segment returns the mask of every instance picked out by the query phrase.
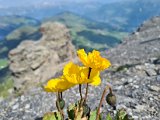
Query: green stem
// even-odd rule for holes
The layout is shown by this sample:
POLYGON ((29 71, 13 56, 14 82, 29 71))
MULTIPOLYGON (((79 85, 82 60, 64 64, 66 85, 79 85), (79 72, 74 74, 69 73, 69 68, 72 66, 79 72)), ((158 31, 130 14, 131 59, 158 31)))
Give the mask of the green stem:
POLYGON ((60 99, 62 99, 63 98, 62 93, 61 91, 60 93, 60 99))
POLYGON ((109 87, 109 91, 112 95, 112 89, 113 88, 109 87))
MULTIPOLYGON (((88 89, 89 85, 88 82, 86 86, 86 91, 85 95, 84 102, 86 102, 88 93, 88 89)), ((91 72, 92 68, 89 67, 88 78, 89 80, 91 72)))
POLYGON ((82 95, 81 84, 79 84, 79 91, 81 99, 80 98, 79 108, 79 112, 82 105, 82 99, 83 99, 82 95))
POLYGON ((58 110, 60 113, 62 120, 64 120, 64 117, 63 110, 61 110, 60 105, 60 99, 61 95, 63 94, 61 93, 62 94, 60 95, 59 91, 56 95, 57 95, 57 99, 56 103, 58 103, 56 105, 58 110))
POLYGON ((82 100, 83 99, 82 96, 81 84, 79 84, 79 91, 81 99, 82 100))
POLYGON ((104 98, 108 89, 109 89, 112 94, 112 90, 110 86, 108 85, 104 90, 101 98, 97 112, 96 116, 96 120, 99 120, 100 113, 100 109, 104 100, 104 98))
POLYGON ((88 78, 89 80, 91 72, 92 68, 89 67, 88 78))

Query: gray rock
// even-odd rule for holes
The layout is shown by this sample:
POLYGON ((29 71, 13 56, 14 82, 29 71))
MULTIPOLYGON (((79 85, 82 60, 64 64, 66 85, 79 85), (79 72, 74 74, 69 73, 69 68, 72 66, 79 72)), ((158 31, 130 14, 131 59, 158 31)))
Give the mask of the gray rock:
POLYGON ((145 70, 147 75, 150 76, 156 76, 157 74, 155 70, 153 69, 147 69, 145 70))
POLYGON ((156 78, 157 81, 160 82, 160 76, 159 74, 156 78))
POLYGON ((160 69, 158 69, 157 72, 158 75, 160 75, 160 69))
POLYGON ((139 105, 135 106, 135 107, 137 111, 137 112, 141 112, 146 110, 148 107, 149 106, 143 105, 139 105))
POLYGON ((140 87, 137 85, 133 85, 134 88, 138 89, 140 87))
POLYGON ((120 86, 114 87, 113 90, 116 91, 120 90, 124 87, 121 85, 120 86))
POLYGON ((152 62, 155 64, 160 64, 160 58, 158 58, 152 62))
POLYGON ((19 104, 18 103, 16 104, 11 108, 14 110, 18 109, 19 108, 19 104))
POLYGON ((30 104, 26 104, 25 107, 25 109, 29 109, 30 108, 30 104))
POLYGON ((42 24, 41 29, 42 34, 43 34, 42 38, 39 39, 41 40, 35 41, 27 40, 22 42, 18 47, 10 51, 9 55, 10 63, 9 67, 13 74, 14 84, 15 88, 20 89, 27 89, 28 87, 32 87, 32 85, 36 86, 36 83, 41 83, 53 77, 56 73, 57 72, 62 69, 63 64, 68 61, 75 57, 75 50, 71 42, 69 31, 65 26, 59 23, 56 23, 49 22, 42 24))
POLYGON ((156 59, 157 60, 156 56, 155 58, 150 58, 149 61, 153 64, 155 64, 156 59))
POLYGON ((153 85, 149 86, 148 86, 150 90, 158 92, 160 91, 160 87, 153 85))
POLYGON ((138 120, 139 117, 137 116, 133 116, 133 118, 134 120, 138 120))

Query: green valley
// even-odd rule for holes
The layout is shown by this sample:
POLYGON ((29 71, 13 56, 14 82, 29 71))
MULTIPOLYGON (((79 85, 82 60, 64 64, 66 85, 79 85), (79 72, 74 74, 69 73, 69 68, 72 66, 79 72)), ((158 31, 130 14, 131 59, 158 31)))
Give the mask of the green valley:
POLYGON ((0 59, 0 70, 8 66, 8 60, 6 59, 0 59))
POLYGON ((81 17, 69 12, 65 12, 54 17, 46 20, 44 21, 57 21, 62 23, 66 25, 70 30, 71 35, 73 42, 77 49, 80 48, 84 48, 88 51, 93 50, 91 49, 104 50, 113 47, 118 44, 121 43, 122 38, 128 34, 125 32, 113 31, 107 28, 111 27, 107 24, 98 23, 81 17))

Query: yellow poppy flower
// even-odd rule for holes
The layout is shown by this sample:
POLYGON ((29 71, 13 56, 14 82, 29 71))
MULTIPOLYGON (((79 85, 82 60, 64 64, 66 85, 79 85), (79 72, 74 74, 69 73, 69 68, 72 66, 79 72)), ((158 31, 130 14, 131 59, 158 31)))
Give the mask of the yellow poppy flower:
POLYGON ((59 77, 61 78, 57 78, 49 80, 46 86, 44 86, 44 90, 47 92, 62 92, 70 88, 70 87, 74 86, 74 85, 65 80, 63 76, 59 77))
POLYGON ((65 66, 63 71, 63 75, 67 81, 71 83, 76 85, 77 84, 83 84, 90 83, 92 85, 99 85, 101 82, 101 80, 99 76, 99 72, 95 70, 92 70, 90 74, 90 78, 88 80, 88 74, 89 70, 88 72, 89 69, 85 67, 81 67, 77 65, 75 65, 75 64, 71 62, 69 63, 65 66))
POLYGON ((86 53, 84 50, 85 49, 81 49, 77 51, 78 56, 80 60, 86 67, 90 67, 90 68, 99 70, 100 71, 105 69, 109 67, 111 64, 109 60, 100 56, 100 52, 95 50, 92 50, 94 51, 88 53, 88 56, 86 53))

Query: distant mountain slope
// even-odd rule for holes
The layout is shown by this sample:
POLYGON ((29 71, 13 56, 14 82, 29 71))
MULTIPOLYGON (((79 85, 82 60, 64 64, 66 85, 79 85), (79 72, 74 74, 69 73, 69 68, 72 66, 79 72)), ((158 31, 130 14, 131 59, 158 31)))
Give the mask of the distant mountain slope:
POLYGON ((125 1, 114 3, 102 5, 101 7, 94 11, 90 11, 86 13, 86 17, 88 17, 94 20, 111 24, 116 29, 118 29, 122 31, 133 31, 137 27, 144 21, 152 17, 160 15, 160 0, 132 0, 134 1, 129 0, 127 1, 125 1))
POLYGON ((78 48, 84 48, 88 51, 92 50, 93 49, 104 50, 114 46, 120 43, 122 39, 127 33, 114 31, 109 30, 112 28, 107 24, 103 24, 98 22, 94 22, 90 20, 85 19, 79 16, 69 12, 65 12, 46 20, 47 21, 56 21, 64 23, 70 30, 73 42, 77 49, 78 48))
MULTIPOLYGON (((52 21, 56 21, 64 23, 70 30, 71 35, 73 42, 77 49, 80 48, 84 48, 88 51, 93 50, 91 49, 103 50, 107 49, 116 45, 120 43, 122 39, 127 33, 122 32, 112 31, 112 27, 110 25, 102 23, 96 22, 90 21, 92 20, 85 19, 80 16, 77 15, 70 12, 65 12, 52 17, 47 19, 41 22, 52 21)), ((14 48, 22 41, 26 39, 37 39, 40 37, 40 33, 37 31, 40 24, 40 22, 30 18, 17 16, 7 16, 5 17, 1 17, 0 22, 0 36, 3 36, 3 39, 6 39, 0 41, 0 58, 2 58, 7 57, 8 51, 14 48)))
POLYGON ((9 15, 16 15, 27 16, 41 20, 45 19, 46 18, 54 16, 59 13, 69 11, 71 12, 92 20, 99 22, 110 24, 115 30, 131 32, 137 28, 142 22, 154 16, 160 16, 160 0, 120 0, 119 2, 107 3, 108 2, 98 1, 91 1, 81 2, 77 1, 73 2, 66 1, 68 2, 61 2, 59 1, 55 2, 51 2, 51 4, 39 4, 23 7, 18 7, 0 8, 0 16, 9 15))
POLYGON ((4 39, 4 38, 8 33, 17 28, 24 25, 36 25, 40 24, 40 22, 32 18, 19 16, 0 16, 0 40, 3 39, 4 39))
POLYGON ((37 37, 32 33, 36 33, 37 26, 41 24, 40 23, 39 21, 32 18, 20 16, 0 16, 0 58, 6 58, 9 50, 10 50, 16 47, 21 41, 22 40, 33 37, 37 37), (17 40, 15 41, 6 41, 8 40, 17 40))

